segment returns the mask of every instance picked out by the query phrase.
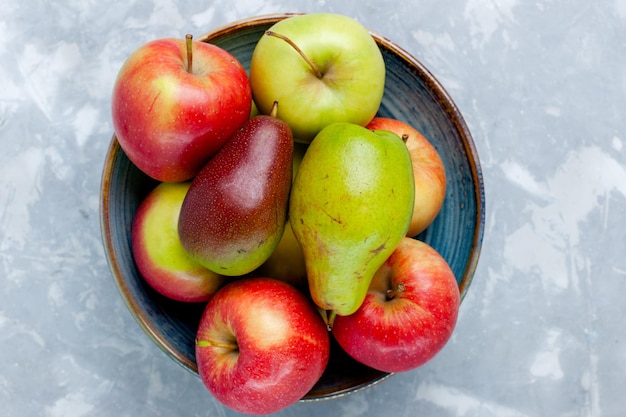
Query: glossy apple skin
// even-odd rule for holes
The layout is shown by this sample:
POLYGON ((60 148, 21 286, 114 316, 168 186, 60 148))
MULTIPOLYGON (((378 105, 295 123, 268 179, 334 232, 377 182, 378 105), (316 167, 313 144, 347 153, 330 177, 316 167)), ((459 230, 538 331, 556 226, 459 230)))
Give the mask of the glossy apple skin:
POLYGON ((270 111, 273 101, 277 100, 281 105, 278 116, 290 125, 296 140, 309 143, 322 128, 334 122, 347 122, 364 126, 374 117, 379 107, 384 91, 385 67, 381 52, 369 32, 358 22, 350 17, 331 13, 313 13, 288 17, 274 25, 269 29, 291 39, 311 61, 315 62, 324 75, 320 79, 294 48, 283 40, 266 34, 261 37, 253 52, 250 70, 250 78, 255 101, 261 113, 266 114, 270 111))
POLYGON ((341 347, 356 360, 370 367, 386 372, 400 372, 412 370, 428 362, 445 346, 452 334, 457 321, 460 298, 458 286, 453 273, 447 263, 432 247, 418 240, 405 237, 385 263, 377 272, 362 306, 351 316, 337 316, 331 331, 341 347), (403 291, 399 289, 392 299, 388 299, 387 290, 397 289, 403 286, 403 291))
POLYGON ((135 213, 131 229, 132 251, 135 263, 141 275, 150 286, 161 294, 176 301, 189 302, 207 302, 225 282, 223 277, 209 270, 192 260, 182 246, 178 237, 177 223, 181 205, 189 186, 189 181, 180 183, 160 183, 145 197, 135 213))
POLYGON ((186 44, 184 39, 159 39, 143 45, 130 55, 119 71, 112 94, 112 117, 115 134, 124 152, 138 168, 151 177, 164 182, 179 182, 189 180, 196 174, 207 159, 220 149, 249 116, 251 109, 251 91, 247 74, 239 62, 228 52, 216 46, 201 42, 193 42, 192 73, 187 71, 186 44))
POLYGON ((366 126, 372 130, 386 130, 395 133, 400 137, 407 136, 406 144, 412 159, 415 187, 415 198, 413 214, 407 236, 412 237, 416 236, 427 228, 434 220, 443 206, 446 194, 446 178, 445 167, 441 158, 435 147, 416 129, 403 121, 390 118, 376 117, 366 126))
POLYGON ((241 413, 252 414, 270 414, 285 408, 301 399, 319 380, 327 364, 330 352, 330 338, 323 320, 309 299, 291 285, 275 279, 256 277, 237 280, 224 286, 209 302, 201 318, 196 338, 196 355, 199 375, 207 388, 222 404, 241 413), (207 341, 230 344, 236 344, 236 348, 212 346, 207 341))

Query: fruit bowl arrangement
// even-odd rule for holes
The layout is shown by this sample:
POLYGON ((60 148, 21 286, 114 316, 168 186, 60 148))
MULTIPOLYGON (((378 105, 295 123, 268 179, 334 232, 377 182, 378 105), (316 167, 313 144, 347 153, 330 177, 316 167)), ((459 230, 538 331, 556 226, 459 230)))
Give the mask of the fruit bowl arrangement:
MULTIPOLYGON (((430 269, 443 276, 445 268, 449 268, 458 298, 449 302, 457 307, 468 290, 477 265, 483 236, 485 204, 481 168, 471 135, 457 107, 438 81, 419 61, 393 42, 380 35, 368 31, 382 58, 384 81, 379 87, 372 83, 362 95, 375 95, 378 87, 382 95, 369 115, 359 116, 351 124, 362 124, 370 132, 394 132, 401 136, 398 129, 411 127, 410 134, 428 139, 436 151, 436 156, 444 171, 445 186, 434 216, 427 219, 423 227, 418 226, 409 232, 411 218, 405 214, 407 203, 413 211, 413 203, 420 199, 429 200, 428 191, 413 191, 413 185, 417 186, 417 180, 411 178, 407 186, 402 185, 401 168, 406 165, 409 171, 416 168, 416 160, 405 150, 396 153, 392 147, 409 148, 407 137, 385 149, 398 158, 386 157, 386 164, 377 169, 378 159, 353 161, 354 171, 362 177, 370 175, 376 169, 391 173, 387 181, 397 182, 397 186, 382 204, 386 209, 385 219, 380 220, 385 229, 394 229, 399 222, 402 236, 411 236, 407 243, 398 233, 395 241, 389 237, 372 252, 384 259, 372 267, 382 281, 393 281, 396 269, 408 269, 394 264, 409 263, 417 257, 432 259, 430 269), (403 200, 400 192, 411 187, 411 195, 403 200), (421 246, 422 242, 433 251, 429 252, 421 246), (381 272, 379 268, 384 262, 386 270, 381 272), (397 217, 405 220, 392 220, 397 217)), ((134 233, 136 218, 147 219, 146 215, 137 215, 143 210, 142 203, 150 197, 153 201, 179 195, 179 201, 193 191, 195 179, 201 176, 200 168, 206 161, 193 161, 184 169, 170 170, 170 174, 160 177, 162 170, 154 166, 139 166, 128 157, 130 153, 136 161, 136 151, 121 145, 120 131, 125 137, 132 136, 132 123, 146 123, 127 118, 122 122, 116 120, 116 129, 105 159, 101 189, 101 224, 105 251, 112 273, 123 299, 141 327, 163 351, 184 367, 195 373, 200 373, 205 383, 214 383, 199 366, 209 362, 204 356, 200 365, 198 353, 203 347, 212 347, 233 353, 230 345, 236 341, 223 339, 221 344, 207 339, 218 332, 208 324, 209 320, 205 318, 207 306, 223 288, 230 287, 229 293, 223 291, 222 306, 212 306, 213 310, 228 315, 223 311, 234 311, 236 304, 228 305, 236 295, 245 293, 246 278, 255 277, 262 270, 255 267, 234 269, 250 259, 236 258, 228 264, 235 272, 223 275, 214 271, 208 272, 210 285, 203 287, 210 297, 185 299, 168 296, 168 287, 161 288, 146 276, 145 262, 139 258, 150 256, 138 254, 138 247, 145 247, 147 254, 161 237, 149 235, 157 229, 156 224, 172 223, 171 228, 180 227, 180 232, 186 234, 184 240, 190 240, 197 234, 204 219, 192 217, 198 212, 182 206, 181 218, 185 209, 194 213, 184 215, 194 219, 179 223, 165 218, 144 221, 145 236, 134 233), (176 191, 166 190, 157 195, 154 191, 168 186, 173 188, 183 183, 176 191), (243 282, 239 288, 225 285, 229 280, 243 282)), ((342 152, 331 146, 322 147, 323 140, 337 144, 336 137, 359 136, 362 131, 351 131, 352 127, 340 126, 333 131, 324 132, 327 139, 318 136, 322 127, 314 131, 306 130, 310 127, 297 125, 304 106, 304 113, 311 113, 312 101, 311 97, 297 97, 289 93, 277 100, 268 91, 288 85, 288 74, 275 74, 279 87, 273 87, 264 81, 274 75, 260 75, 261 69, 254 69, 256 74, 251 74, 251 66, 257 65, 253 60, 253 54, 261 40, 273 36, 269 31, 279 23, 300 15, 294 14, 281 14, 249 18, 221 27, 203 35, 193 41, 213 45, 229 53, 250 77, 252 88, 247 99, 255 101, 250 114, 241 115, 241 111, 232 110, 240 120, 252 118, 260 112, 265 117, 281 119, 281 113, 287 117, 290 132, 295 140, 294 148, 289 150, 287 161, 298 159, 299 167, 289 165, 282 173, 284 182, 287 175, 290 181, 286 192, 278 190, 272 201, 292 198, 284 203, 284 212, 272 215, 291 218, 294 236, 303 244, 315 233, 304 226, 315 222, 308 219, 310 207, 315 206, 317 196, 324 195, 332 196, 337 186, 316 189, 311 180, 297 182, 297 171, 301 170, 313 177, 320 165, 324 166, 342 152), (306 155, 316 145, 316 157, 306 155), (302 225, 294 226, 294 217, 302 225), (270 96, 269 102, 260 96, 270 96), (278 111, 272 102, 278 102, 278 111), (301 112, 289 112, 293 108, 301 112), (292 171, 294 180, 291 185, 292 171)), ((299 401, 312 401, 335 398, 362 390, 384 380, 398 371, 414 368, 437 353, 447 338, 431 349, 432 355, 421 354, 421 363, 405 364, 402 354, 388 365, 372 366, 366 357, 361 358, 350 349, 350 344, 375 345, 365 341, 357 342, 360 332, 351 330, 349 317, 357 317, 355 310, 364 303, 369 284, 360 283, 362 296, 350 297, 353 305, 345 301, 346 285, 327 297, 341 300, 318 301, 333 291, 334 282, 325 282, 323 278, 311 279, 315 268, 307 264, 308 282, 288 282, 289 289, 297 288, 296 294, 274 286, 268 293, 286 300, 294 297, 294 303, 302 303, 301 294, 310 303, 312 314, 325 325, 323 338, 328 352, 316 356, 320 361, 320 375, 316 375, 305 393, 299 396, 299 401), (310 301, 311 294, 317 303, 310 301), (332 334, 336 325, 336 336, 332 334)), ((243 122, 239 121, 224 134, 225 139, 212 150, 203 149, 207 155, 228 147, 227 139, 237 136, 243 122)), ((293 232, 286 226, 266 235, 262 244, 269 244, 269 236, 274 238, 270 251, 276 248, 281 237, 293 232)), ((378 232, 376 225, 365 222, 358 225, 358 230, 366 234, 365 240, 378 232)), ((237 410, 253 414, 276 411, 276 408, 253 407, 237 410)), ((358 201, 352 211, 367 211, 365 207, 382 205, 367 201, 358 201)), ((265 59, 260 52, 256 60, 281 60, 269 47, 265 59)), ((397 286, 386 294, 408 291, 409 283, 397 286)), ((299 316, 298 320, 284 325, 296 328, 309 318, 299 316)), ((285 47, 294 49, 292 40, 275 37, 285 47)), ((454 326, 456 315, 456 310, 448 320, 448 336, 454 326)), ((255 291, 274 285, 261 280, 256 283, 255 291)), ((332 224, 347 223, 345 218, 340 219, 327 214, 332 224)), ((265 119, 249 129, 261 129, 256 125, 275 124, 273 120, 265 119)), ((289 262, 284 257, 279 259, 270 271, 280 269, 280 262, 289 262)), ((193 64, 203 66, 201 54, 197 53, 193 64)), ((337 264, 348 264, 354 260, 344 256, 337 264)), ((275 150, 272 155, 274 165, 282 153, 275 150)), ((222 239, 222 249, 236 238, 222 239)), ((120 114, 136 114, 124 107, 120 114)), ((358 71, 346 69, 350 75, 356 77, 358 71)), ((279 310, 279 303, 275 298, 273 310, 279 310)), ((265 277, 274 278, 269 271, 264 269, 265 277)), ((201 191, 200 197, 192 198, 199 202, 205 197, 201 191)), ((291 70, 287 61, 279 66, 291 70)), ((364 156, 356 151, 344 155, 364 156)), ((258 368, 271 367, 264 363, 258 363, 258 368)), ((374 352, 364 352, 364 356, 375 356, 374 352)), ((422 169, 427 170, 428 162, 422 162, 422 169)), ((217 266, 216 271, 226 270, 225 266, 217 266)), ((205 184, 213 184, 214 179, 206 179, 205 184)), ((349 203, 342 201, 342 207, 350 207, 349 203)), ((265 297, 257 292, 256 300, 265 297)), ((314 356, 307 356, 313 365, 314 356)), ((300 52, 307 53, 305 44, 300 52)), ((359 257, 348 251, 355 260, 359 257)), ((202 254, 194 254, 198 257, 209 257, 202 254)), ((276 318, 270 317, 266 321, 272 322, 276 318)), ((245 303, 254 304, 253 298, 245 303)), ((252 252, 251 248, 239 252, 252 252)), ((191 282, 188 288, 196 289, 191 282)), ((190 118, 187 123, 194 128, 190 118)), ((426 342, 422 349, 429 349, 426 342)), ((121 119, 119 113, 113 118, 121 119)), ((326 122, 317 120, 321 126, 326 122)), ((287 406, 292 399, 280 407, 287 406)), ((146 107, 146 114, 152 112, 146 107)), ((363 101, 361 107, 368 106, 363 101)), ((199 205, 188 203, 190 207, 199 205)), ((278 224, 284 226, 285 220, 278 224)))

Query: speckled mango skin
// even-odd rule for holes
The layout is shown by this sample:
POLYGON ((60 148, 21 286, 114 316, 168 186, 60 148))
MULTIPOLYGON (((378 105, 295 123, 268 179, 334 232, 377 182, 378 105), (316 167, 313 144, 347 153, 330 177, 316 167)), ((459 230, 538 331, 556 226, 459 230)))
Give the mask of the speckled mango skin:
POLYGON ((335 123, 323 129, 311 143, 302 161, 292 187, 289 209, 290 221, 295 235, 303 250, 311 296, 319 307, 339 315, 353 314, 363 302, 374 273, 391 254, 407 231, 411 220, 414 200, 414 184, 411 160, 406 144, 394 133, 383 131, 372 131, 357 125, 346 123, 335 123))

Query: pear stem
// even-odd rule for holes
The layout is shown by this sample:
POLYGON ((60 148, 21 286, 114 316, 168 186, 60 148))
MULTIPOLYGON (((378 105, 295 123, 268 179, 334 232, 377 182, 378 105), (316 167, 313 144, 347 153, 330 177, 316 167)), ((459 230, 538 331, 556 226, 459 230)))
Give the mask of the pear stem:
POLYGON ((397 296, 405 292, 406 288, 404 284, 399 282, 395 288, 388 289, 386 292, 386 296, 387 300, 391 300, 395 298, 397 296))
POLYGON ((268 30, 264 33, 268 36, 272 36, 280 39, 288 43, 291 47, 295 49, 301 57, 302 57, 312 70, 318 79, 324 78, 322 72, 318 68, 291 39, 283 35, 270 30, 268 30))
POLYGON ((278 101, 274 101, 272 107, 270 111, 270 116, 273 117, 277 117, 278 107, 278 101))
POLYGON ((331 329, 328 325, 328 310, 326 310, 320 307, 315 307, 322 318, 323 321, 326 326, 328 331, 332 330, 331 329))
POLYGON ((208 347, 215 347, 230 350, 237 350, 239 346, 235 343, 224 342, 207 340, 200 340, 196 339, 196 345, 203 348, 208 347))
POLYGON ((186 38, 186 42, 187 64, 187 72, 189 73, 193 73, 193 53, 192 51, 193 37, 191 34, 187 34, 185 38, 186 38))
POLYGON ((328 330, 331 331, 334 324, 335 319, 337 315, 337 312, 334 310, 332 310, 328 318, 327 325, 328 330))

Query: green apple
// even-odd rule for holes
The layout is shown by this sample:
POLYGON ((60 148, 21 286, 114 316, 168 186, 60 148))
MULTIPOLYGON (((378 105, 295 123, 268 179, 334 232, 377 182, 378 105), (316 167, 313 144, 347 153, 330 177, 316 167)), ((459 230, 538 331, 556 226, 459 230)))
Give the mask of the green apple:
POLYGON ((365 126, 377 113, 383 96, 385 79, 385 64, 379 47, 367 29, 354 19, 343 15, 331 13, 314 13, 292 16, 276 23, 260 38, 253 52, 250 69, 250 79, 254 100, 261 113, 267 114, 276 100, 280 103, 278 117, 290 124, 295 139, 308 144, 323 127, 335 122, 345 122, 365 126))

